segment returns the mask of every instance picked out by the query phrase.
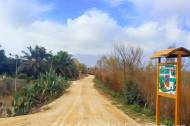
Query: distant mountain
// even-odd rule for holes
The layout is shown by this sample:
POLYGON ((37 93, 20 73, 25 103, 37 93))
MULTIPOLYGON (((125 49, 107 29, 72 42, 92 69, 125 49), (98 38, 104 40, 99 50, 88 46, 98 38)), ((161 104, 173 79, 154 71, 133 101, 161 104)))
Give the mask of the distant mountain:
POLYGON ((77 58, 80 62, 85 64, 89 67, 91 67, 95 65, 98 59, 99 60, 101 57, 101 55, 97 55, 83 54, 73 54, 74 58, 77 58))

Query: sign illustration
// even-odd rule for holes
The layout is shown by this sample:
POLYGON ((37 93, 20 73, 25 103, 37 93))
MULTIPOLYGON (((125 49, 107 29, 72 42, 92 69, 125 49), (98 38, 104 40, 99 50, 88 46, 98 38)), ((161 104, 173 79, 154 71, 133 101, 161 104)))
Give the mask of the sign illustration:
POLYGON ((175 96, 176 92, 176 65, 172 64, 170 64, 166 65, 160 66, 160 70, 159 81, 159 92, 167 93, 170 94, 174 94, 175 96))

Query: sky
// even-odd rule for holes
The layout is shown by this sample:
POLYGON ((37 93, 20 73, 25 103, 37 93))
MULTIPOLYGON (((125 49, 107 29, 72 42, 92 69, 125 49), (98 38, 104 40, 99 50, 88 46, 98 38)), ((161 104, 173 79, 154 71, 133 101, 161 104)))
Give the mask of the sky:
POLYGON ((175 45, 177 47, 182 46, 186 48, 190 48, 190 0, 113 0, 0 0, 0 42, 1 48, 5 49, 7 54, 11 53, 16 54, 21 54, 21 51, 25 49, 29 46, 33 46, 37 45, 46 47, 49 51, 51 50, 55 53, 61 50, 67 51, 88 65, 94 65, 97 59, 102 55, 111 53, 113 49, 114 44, 122 44, 132 46, 137 46, 143 49, 146 56, 150 55, 155 51, 166 48, 171 45, 175 45))

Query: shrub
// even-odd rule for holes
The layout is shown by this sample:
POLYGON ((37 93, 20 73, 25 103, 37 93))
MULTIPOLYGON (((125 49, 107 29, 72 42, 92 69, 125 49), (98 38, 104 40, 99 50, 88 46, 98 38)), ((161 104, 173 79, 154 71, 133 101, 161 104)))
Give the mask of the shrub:
POLYGON ((33 97, 31 97, 35 95, 35 93, 33 93, 31 89, 32 89, 32 86, 28 86, 28 89, 27 87, 23 87, 22 89, 17 92, 14 93, 13 98, 13 108, 14 110, 13 115, 16 115, 14 116, 18 115, 27 114, 30 110, 32 106, 33 101, 33 97))
POLYGON ((55 72, 51 70, 51 71, 45 74, 41 74, 39 79, 36 83, 27 85, 25 86, 14 94, 13 97, 13 111, 14 115, 20 115, 29 113, 32 107, 38 106, 41 105, 58 96, 69 86, 69 84, 63 77, 59 76, 57 76, 55 72))
POLYGON ((49 96, 51 97, 58 96, 64 89, 68 87, 68 83, 63 77, 56 75, 57 74, 53 71, 48 72, 50 73, 42 74, 38 82, 38 84, 37 84, 39 89, 41 89, 39 93, 40 95, 40 92, 45 101, 48 100, 49 96))
POLYGON ((162 120, 164 120, 163 123, 164 125, 169 126, 173 126, 172 120, 164 119, 162 120))
POLYGON ((122 92, 123 96, 126 101, 127 104, 140 104, 142 102, 142 98, 140 97, 140 93, 139 93, 137 84, 133 81, 132 80, 129 80, 125 81, 125 84, 122 92))

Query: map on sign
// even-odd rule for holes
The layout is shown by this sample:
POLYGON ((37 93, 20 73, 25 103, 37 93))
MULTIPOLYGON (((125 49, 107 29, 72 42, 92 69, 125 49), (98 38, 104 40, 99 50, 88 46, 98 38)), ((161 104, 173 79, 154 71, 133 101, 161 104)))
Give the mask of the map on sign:
POLYGON ((169 65, 160 66, 160 70, 159 81, 159 92, 161 92, 171 94, 176 94, 176 65, 172 64, 167 64, 169 65))

